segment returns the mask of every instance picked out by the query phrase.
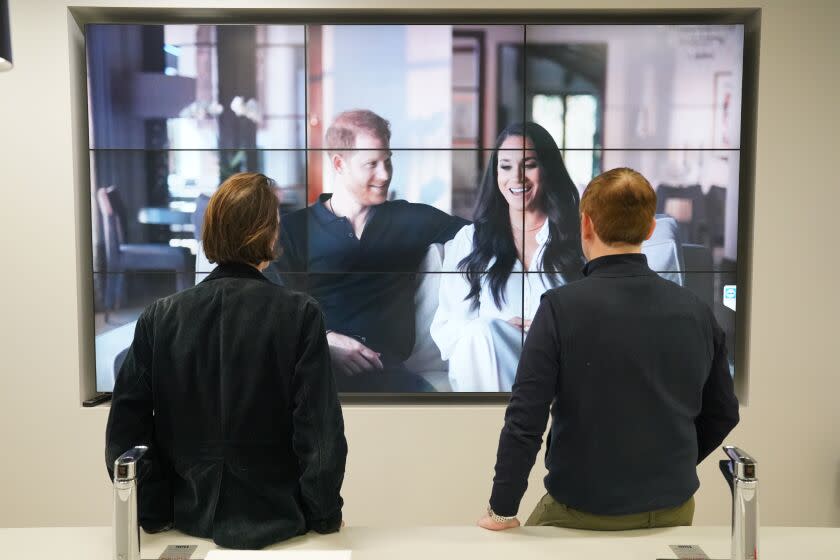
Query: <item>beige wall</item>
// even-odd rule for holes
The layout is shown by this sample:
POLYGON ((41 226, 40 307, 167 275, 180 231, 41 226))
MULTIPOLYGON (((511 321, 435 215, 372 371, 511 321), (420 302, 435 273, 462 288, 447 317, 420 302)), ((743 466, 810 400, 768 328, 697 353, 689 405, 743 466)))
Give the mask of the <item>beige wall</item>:
MULTIPOLYGON (((760 459, 762 521, 769 525, 840 525, 840 379, 836 360, 838 323, 836 224, 840 189, 829 166, 838 160, 837 62, 840 3, 831 0, 807 2, 763 0, 732 1, 719 6, 762 6, 761 53, 752 285, 741 289, 751 295, 750 366, 750 405, 742 410, 743 421, 731 439, 760 459)), ((110 494, 103 464, 103 434, 107 408, 81 409, 79 403, 83 339, 88 335, 89 273, 81 268, 87 233, 77 218, 87 197, 76 192, 74 181, 83 181, 84 157, 74 160, 68 13, 66 0, 11 0, 15 69, 0 76, 0 235, 4 264, 0 321, 0 526, 108 524, 110 494)), ((345 413, 351 452, 345 488, 346 516, 352 525, 469 524, 480 514, 488 498, 496 443, 504 409, 500 406, 346 406, 345 413)), ((697 520, 698 524, 728 523, 728 493, 714 463, 702 465, 697 520)), ((629 0, 529 0, 515 7, 575 8, 708 7, 708 2, 629 0)), ((415 7, 445 6, 507 9, 509 2, 414 2, 415 7)), ((340 6, 340 2, 278 2, 238 2, 260 8, 340 6)), ((539 495, 542 468, 536 468, 522 511, 531 508, 539 495)), ((158 1, 154 5, 228 7, 230 1, 158 1)), ((143 6, 144 2, 88 1, 91 5, 143 6)), ((391 2, 359 2, 341 7, 387 7, 391 2)))

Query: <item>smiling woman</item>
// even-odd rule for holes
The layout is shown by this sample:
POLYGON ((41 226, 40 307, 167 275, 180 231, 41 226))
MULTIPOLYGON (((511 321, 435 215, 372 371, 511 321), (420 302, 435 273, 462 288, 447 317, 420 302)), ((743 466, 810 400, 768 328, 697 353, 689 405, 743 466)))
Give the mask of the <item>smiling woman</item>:
POLYGON ((544 270, 556 276, 549 283, 556 285, 577 277, 582 263, 579 241, 578 193, 567 172, 556 144, 550 134, 538 124, 530 122, 510 125, 498 137, 495 148, 480 186, 471 253, 462 257, 457 268, 466 274, 471 287, 469 297, 475 299, 480 290, 480 279, 487 273, 493 298, 497 306, 503 305, 502 288, 514 267, 519 266, 526 270, 544 270), (525 233, 546 229, 543 244, 535 245, 538 234, 532 233, 530 243, 525 233))
POLYGON ((500 134, 480 187, 475 223, 462 229, 447 250, 444 264, 456 267, 462 274, 449 274, 441 280, 440 304, 432 326, 432 335, 444 358, 450 360, 449 379, 455 391, 508 391, 512 385, 522 341, 544 292, 578 277, 583 263, 579 237, 578 192, 568 175, 556 144, 549 133, 535 122, 512 124, 500 134))

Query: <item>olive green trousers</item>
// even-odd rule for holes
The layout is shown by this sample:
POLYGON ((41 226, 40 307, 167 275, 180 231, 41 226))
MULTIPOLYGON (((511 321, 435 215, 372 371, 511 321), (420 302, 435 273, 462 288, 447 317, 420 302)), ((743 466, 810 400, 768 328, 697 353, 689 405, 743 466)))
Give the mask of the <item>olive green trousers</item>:
POLYGON ((683 526, 688 526, 692 524, 695 507, 693 496, 684 503, 676 507, 626 515, 597 515, 578 511, 559 503, 547 493, 540 501, 526 522, 526 526, 552 526, 577 529, 612 531, 662 527, 683 526))

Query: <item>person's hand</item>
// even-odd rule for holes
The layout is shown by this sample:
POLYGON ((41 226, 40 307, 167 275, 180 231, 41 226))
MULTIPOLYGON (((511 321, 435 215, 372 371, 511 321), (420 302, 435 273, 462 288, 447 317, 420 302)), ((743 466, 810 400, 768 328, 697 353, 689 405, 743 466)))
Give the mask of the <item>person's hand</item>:
POLYGON ((478 520, 478 526, 485 529, 493 531, 501 531, 518 527, 521 525, 517 518, 512 519, 503 523, 498 522, 492 519, 489 515, 485 514, 482 518, 478 520))
POLYGON ((524 321, 522 317, 513 317, 507 320, 508 323, 514 326, 519 330, 526 331, 530 328, 532 321, 531 319, 524 319, 524 321))
POLYGON ((372 370, 382 370, 384 366, 381 361, 379 353, 375 352, 356 339, 336 332, 328 332, 327 337, 333 367, 338 373, 350 376, 372 370))

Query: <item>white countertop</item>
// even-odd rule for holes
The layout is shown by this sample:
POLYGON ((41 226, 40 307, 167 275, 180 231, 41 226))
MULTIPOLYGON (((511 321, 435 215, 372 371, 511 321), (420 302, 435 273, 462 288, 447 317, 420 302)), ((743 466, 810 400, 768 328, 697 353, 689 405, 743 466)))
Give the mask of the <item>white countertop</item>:
MULTIPOLYGON (((476 527, 422 527, 388 528, 349 527, 336 534, 323 536, 312 533, 272 546, 267 550, 352 550, 352 560, 478 559, 487 560, 583 559, 588 560, 655 560, 659 558, 676 558, 668 544, 698 544, 713 559, 729 558, 729 527, 685 527, 617 532, 601 532, 546 528, 521 528, 496 534, 476 527)), ((64 527, 60 528, 0 528, 0 559, 110 560, 111 540, 109 527, 64 527)), ((840 558, 840 528, 763 527, 760 534, 760 560, 783 560, 840 558)), ((142 535, 142 559, 156 559, 168 544, 198 544, 192 559, 204 558, 209 550, 216 548, 211 541, 189 537, 175 531, 154 535, 142 535)))

